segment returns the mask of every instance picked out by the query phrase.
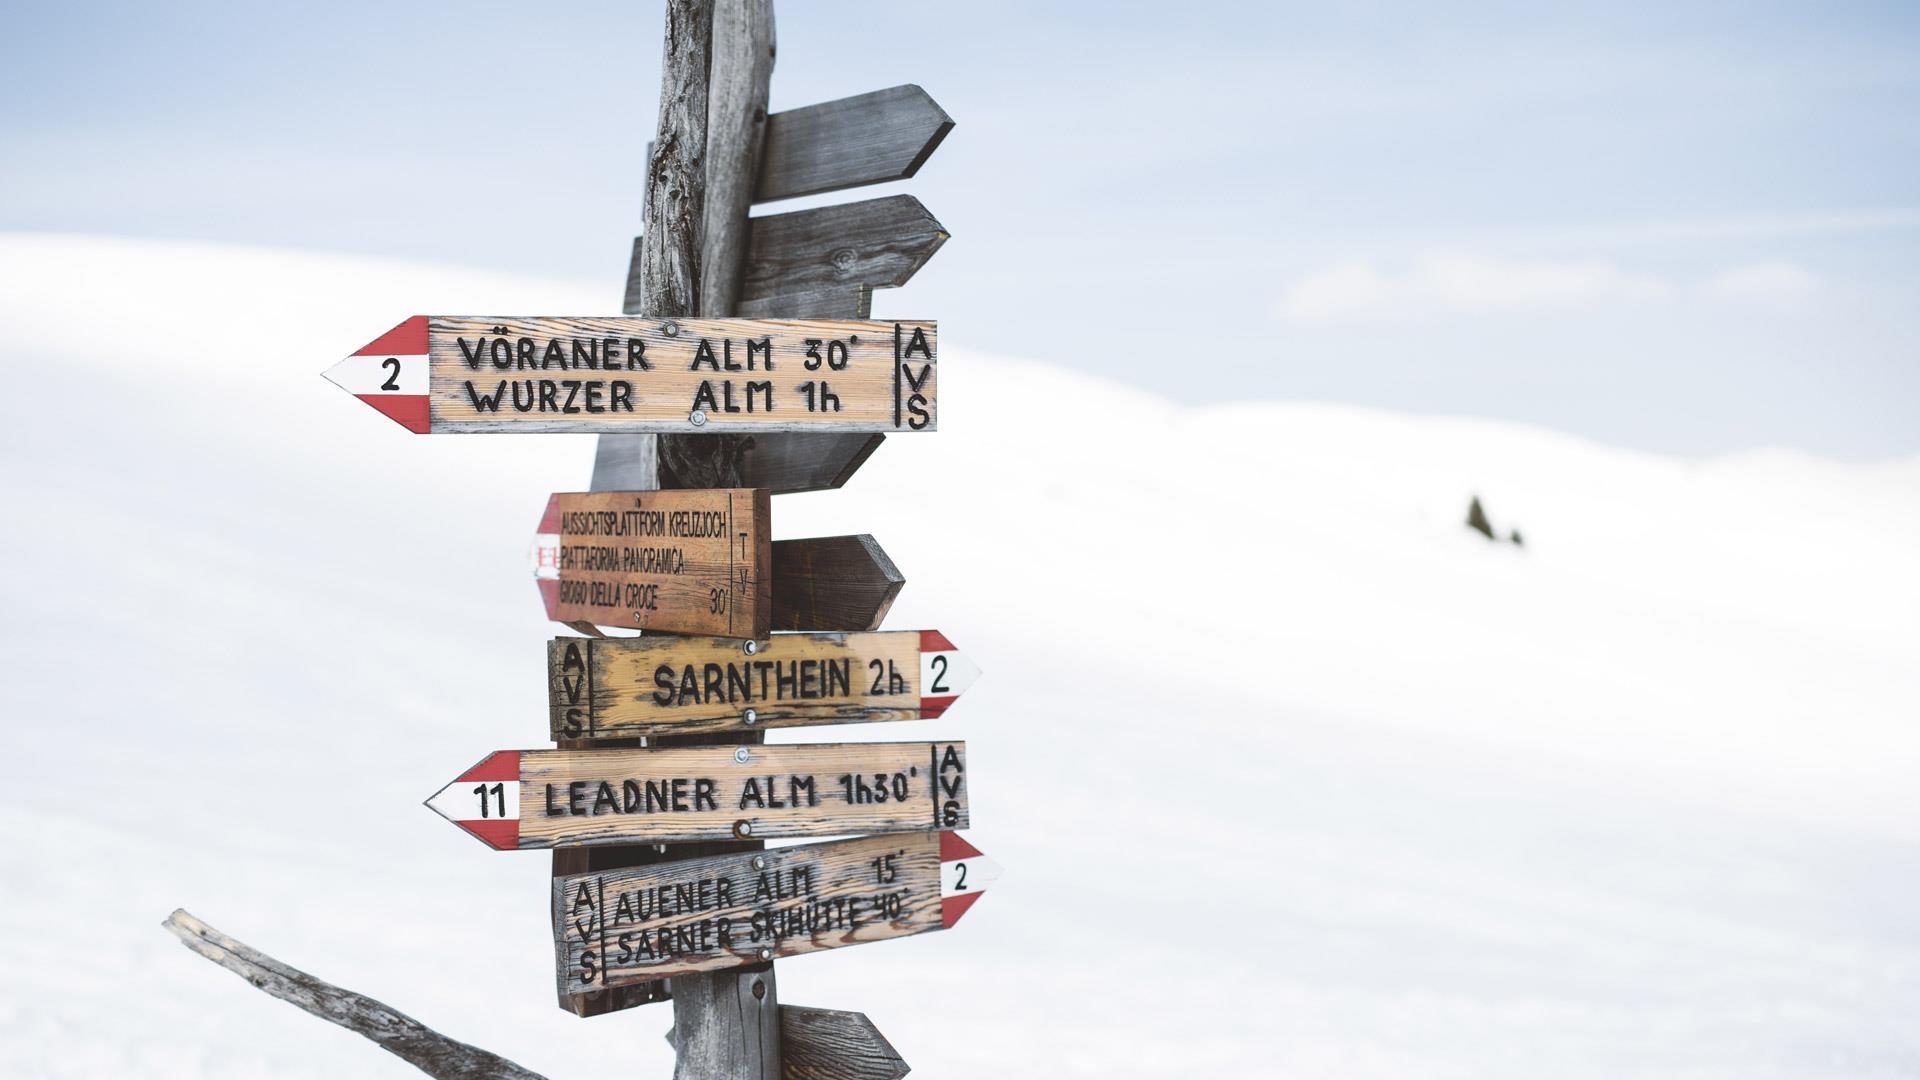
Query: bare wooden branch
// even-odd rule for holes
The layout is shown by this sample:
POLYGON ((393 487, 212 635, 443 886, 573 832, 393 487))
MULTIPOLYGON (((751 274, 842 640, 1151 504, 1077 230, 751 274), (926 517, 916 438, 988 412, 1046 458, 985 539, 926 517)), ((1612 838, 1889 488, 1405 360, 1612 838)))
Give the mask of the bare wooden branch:
POLYGON ((333 985, 287 965, 220 932, 178 908, 162 924, 194 952, 245 979, 255 987, 316 1016, 360 1034, 431 1076, 442 1078, 521 1080, 544 1080, 541 1076, 500 1056, 440 1034, 379 1001, 333 985))

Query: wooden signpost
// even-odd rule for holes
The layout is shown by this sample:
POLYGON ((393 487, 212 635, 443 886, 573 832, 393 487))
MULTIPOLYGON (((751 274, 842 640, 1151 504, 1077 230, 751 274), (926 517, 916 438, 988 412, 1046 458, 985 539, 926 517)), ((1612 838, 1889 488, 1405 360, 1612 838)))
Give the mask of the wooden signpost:
POLYGON ((955 832, 873 836, 556 878, 552 887, 557 975, 562 993, 576 993, 946 929, 955 924, 998 873, 999 867, 955 832))
POLYGON ((327 371, 329 380, 417 433, 529 432, 928 431, 936 429, 937 333, 932 321, 897 322, 649 317, 504 317, 412 316, 327 371))
POLYGON ((427 806, 498 850, 622 843, 811 837, 966 828, 969 822, 965 746, 963 742, 679 747, 630 749, 496 751, 429 797, 427 806))
POLYGON ((557 638, 547 647, 551 733, 555 739, 620 738, 827 724, 939 718, 975 678, 979 670, 938 631, 784 634, 747 642, 717 637, 557 638))
POLYGON ((552 495, 535 537, 534 570, 549 616, 593 637, 555 639, 548 648, 551 750, 498 751, 463 772, 426 804, 495 849, 551 848, 555 969, 561 1006, 586 1017, 672 997, 678 1078, 900 1076, 906 1065, 861 1014, 780 1006, 772 959, 951 927, 997 869, 954 831, 970 824, 965 745, 957 741, 765 746, 765 728, 940 717, 978 672, 938 631, 878 632, 905 579, 870 535, 771 541, 771 495, 841 487, 889 433, 936 430, 938 331, 934 321, 871 319, 872 290, 904 285, 949 238, 942 224, 908 194, 751 217, 752 204, 912 177, 954 124, 917 85, 769 114, 773 43, 772 0, 669 0, 659 117, 645 172, 645 233, 635 241, 621 316, 412 316, 329 369, 327 379, 417 433, 598 433, 591 492, 552 495), (847 836, 827 843, 764 850, 763 839, 847 836), (600 638, 597 626, 638 628, 641 638, 600 638), (783 1070, 782 1038, 797 1040, 783 1070))

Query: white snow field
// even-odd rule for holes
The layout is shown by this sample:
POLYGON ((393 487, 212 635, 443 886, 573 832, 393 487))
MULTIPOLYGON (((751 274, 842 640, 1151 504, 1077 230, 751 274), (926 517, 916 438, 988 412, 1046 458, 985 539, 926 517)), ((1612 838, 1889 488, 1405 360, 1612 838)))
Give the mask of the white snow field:
MULTIPOLYGON (((1291 403, 1184 408, 1037 360, 983 355, 992 327, 945 324, 940 432, 892 438, 842 491, 776 499, 778 536, 872 532, 910 580, 887 626, 943 629, 986 673, 944 720, 782 733, 780 740, 967 738, 976 842, 1007 872, 955 931, 782 961, 784 1002, 867 1011, 922 1077, 1920 1077, 1920 460, 1848 465, 1771 452, 1696 463, 1621 451, 1522 426, 1291 403), (1490 545, 1460 524, 1471 493, 1526 546, 1490 545)), ((554 1007, 544 853, 492 853, 419 803, 484 752, 543 743, 543 621, 525 550, 548 493, 585 487, 592 440, 555 436, 415 437, 325 382, 319 371, 413 313, 601 314, 617 308, 618 284, 551 282, 370 259, 113 239, 0 236, 5 362, 4 788, 0 788, 0 1071, 12 1076, 411 1076, 407 1065, 195 958, 158 925, 176 905, 276 956, 555 1077, 668 1076, 668 1005, 582 1021, 554 1007)), ((1143 325, 1142 347, 1171 347, 1207 379, 1206 345, 1143 325)), ((933 318, 909 289, 878 296, 880 314, 933 318)))

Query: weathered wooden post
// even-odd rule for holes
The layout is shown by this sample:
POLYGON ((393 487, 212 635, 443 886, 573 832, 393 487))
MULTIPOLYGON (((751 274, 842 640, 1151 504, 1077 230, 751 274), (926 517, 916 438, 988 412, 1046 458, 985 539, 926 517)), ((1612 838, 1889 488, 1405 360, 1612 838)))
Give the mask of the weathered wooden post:
MULTIPOLYGON (((653 316, 731 315, 745 256, 747 218, 766 122, 774 47, 772 0, 669 0, 664 40, 659 118, 647 170, 645 228, 639 243, 639 310, 653 316)), ((778 1079, 782 1076, 778 998, 773 965, 769 962, 749 968, 677 976, 673 981, 677 1077, 778 1079)), ((601 435, 591 487, 594 491, 666 488, 685 476, 701 487, 742 487, 737 463, 746 436, 718 435, 678 440, 672 473, 661 481, 659 435, 601 435)), ((757 839, 729 843, 665 846, 656 857, 642 849, 631 853, 636 863, 765 846, 757 839)), ((656 741, 761 743, 759 731, 736 734, 656 737, 656 741)), ((555 853, 554 875, 618 866, 612 861, 582 866, 564 849, 555 853)))

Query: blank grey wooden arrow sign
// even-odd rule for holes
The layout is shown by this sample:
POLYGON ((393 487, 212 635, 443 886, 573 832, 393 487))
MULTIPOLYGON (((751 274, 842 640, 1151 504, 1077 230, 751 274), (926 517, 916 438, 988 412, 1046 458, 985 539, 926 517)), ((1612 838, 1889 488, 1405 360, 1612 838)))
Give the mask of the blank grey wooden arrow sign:
POLYGON ((955 122, 920 86, 908 84, 770 115, 754 200, 764 202, 910 178, 933 153, 955 122))
MULTIPOLYGON (((900 1080, 912 1069, 864 1013, 796 1006, 782 1004, 780 1010, 783 1080, 900 1080)), ((670 1028, 664 1038, 678 1050, 676 1029, 670 1028)))

